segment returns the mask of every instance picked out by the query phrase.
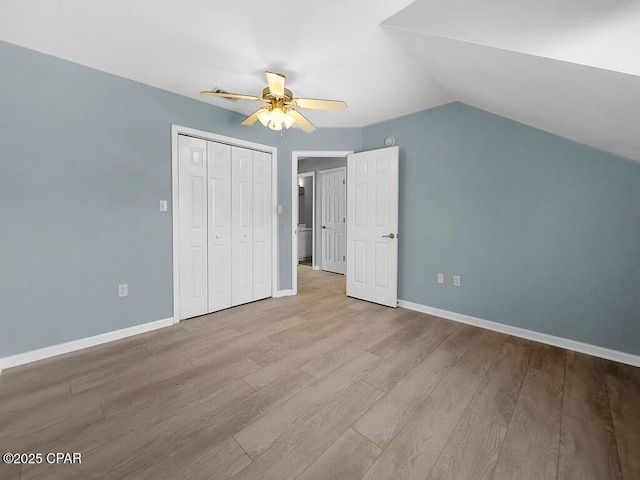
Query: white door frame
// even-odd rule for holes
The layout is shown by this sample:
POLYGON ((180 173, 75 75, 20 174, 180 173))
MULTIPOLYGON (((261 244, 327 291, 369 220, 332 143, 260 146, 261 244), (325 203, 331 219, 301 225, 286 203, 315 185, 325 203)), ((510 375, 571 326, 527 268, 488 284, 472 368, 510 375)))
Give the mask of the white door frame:
MULTIPOLYGON (((311 257, 312 267, 314 266, 315 254, 315 240, 316 224, 315 226, 316 218, 316 177, 315 170, 311 172, 299 173, 297 177, 311 177, 312 181, 312 188, 313 192, 312 201, 312 246, 311 257)), ((297 249, 297 243, 296 246, 297 249)))
POLYGON ((291 260, 292 282, 292 286, 291 295, 297 295, 297 283, 298 248, 297 244, 298 240, 297 225, 299 215, 297 198, 298 194, 297 187, 298 165, 300 158, 315 157, 320 158, 345 157, 350 154, 354 153, 354 151, 329 151, 325 150, 317 151, 292 150, 292 185, 292 254, 291 260))
POLYGON ((172 215, 173 237, 173 324, 180 323, 179 300, 180 292, 179 285, 179 220, 178 203, 179 199, 178 182, 178 135, 183 134, 233 146, 242 147, 265 152, 271 154, 272 161, 272 296, 275 296, 278 288, 278 255, 277 196, 277 148, 267 145, 247 141, 178 125, 172 124, 171 129, 172 159, 172 215))
MULTIPOLYGON (((324 182, 322 179, 324 174, 339 171, 343 171, 345 183, 343 185, 344 194, 343 198, 345 203, 344 207, 345 216, 347 215, 346 202, 347 199, 346 194, 346 189, 347 167, 338 167, 319 171, 320 175, 321 191, 321 196, 324 197, 324 182)), ((344 227, 345 228, 344 243, 344 248, 343 252, 346 256, 346 223, 344 227)), ((322 238, 321 250, 324 256, 324 236, 322 238)), ((323 209, 323 215, 322 219, 324 219, 324 199, 322 204, 321 202, 321 206, 323 209)), ((322 261, 323 257, 322 256, 319 269, 323 270, 322 261)), ((346 279, 346 269, 344 273, 346 279)))

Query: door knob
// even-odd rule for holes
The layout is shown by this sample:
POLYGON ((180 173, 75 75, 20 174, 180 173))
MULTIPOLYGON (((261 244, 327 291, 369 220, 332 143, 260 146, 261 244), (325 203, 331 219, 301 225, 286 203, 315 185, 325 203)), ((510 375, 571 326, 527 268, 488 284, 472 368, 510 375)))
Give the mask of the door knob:
POLYGON ((326 229, 326 225, 325 227, 323 224, 322 229, 326 229))
POLYGON ((388 238, 393 239, 395 238, 395 234, 393 233, 388 234, 390 235, 383 235, 383 238, 388 238))

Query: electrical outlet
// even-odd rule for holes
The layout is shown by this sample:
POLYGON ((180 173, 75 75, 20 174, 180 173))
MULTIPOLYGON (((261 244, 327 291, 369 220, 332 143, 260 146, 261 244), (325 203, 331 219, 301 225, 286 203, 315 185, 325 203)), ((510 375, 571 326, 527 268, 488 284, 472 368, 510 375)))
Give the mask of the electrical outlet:
POLYGON ((437 273, 437 284, 441 284, 441 285, 445 283, 445 277, 443 273, 437 273))
POLYGON ((461 285, 461 277, 458 275, 453 275, 453 286, 458 287, 462 286, 461 285))
POLYGON ((166 212, 168 208, 168 204, 167 200, 160 200, 159 205, 159 210, 162 212, 166 212))
POLYGON ((127 297, 128 295, 128 284, 122 284, 118 285, 118 297, 127 297))

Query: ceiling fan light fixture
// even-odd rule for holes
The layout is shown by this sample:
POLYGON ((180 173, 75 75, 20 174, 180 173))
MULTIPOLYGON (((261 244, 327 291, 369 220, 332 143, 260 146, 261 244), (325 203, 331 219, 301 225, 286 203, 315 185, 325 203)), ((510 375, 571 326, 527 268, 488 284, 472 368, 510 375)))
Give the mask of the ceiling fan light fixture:
POLYGON ((262 108, 257 114, 258 119, 263 126, 266 127, 268 126, 271 119, 270 113, 270 109, 267 107, 262 108))
POLYGON ((267 85, 263 90, 261 97, 250 95, 225 92, 215 88, 209 91, 202 91, 201 94, 228 99, 238 99, 261 102, 266 105, 260 108, 244 119, 241 125, 246 126, 254 125, 258 120, 265 127, 278 131, 289 128, 296 125, 308 133, 315 131, 315 126, 299 112, 299 109, 307 109, 340 111, 347 108, 346 102, 336 100, 328 100, 308 98, 295 98, 292 92, 285 87, 285 75, 280 73, 266 71, 267 85))

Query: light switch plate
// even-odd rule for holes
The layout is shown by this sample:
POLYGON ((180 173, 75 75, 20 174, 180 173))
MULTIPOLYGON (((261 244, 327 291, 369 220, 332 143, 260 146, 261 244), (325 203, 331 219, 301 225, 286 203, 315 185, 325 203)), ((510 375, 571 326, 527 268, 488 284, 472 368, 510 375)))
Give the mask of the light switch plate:
POLYGON ((167 200, 160 200, 159 205, 159 210, 162 212, 166 212, 168 207, 168 203, 167 200))
POLYGON ((443 273, 437 273, 437 283, 442 285, 443 284, 445 283, 445 278, 443 273))
POLYGON ((283 207, 282 205, 278 205, 277 209, 277 213, 279 214, 283 214, 283 207))

